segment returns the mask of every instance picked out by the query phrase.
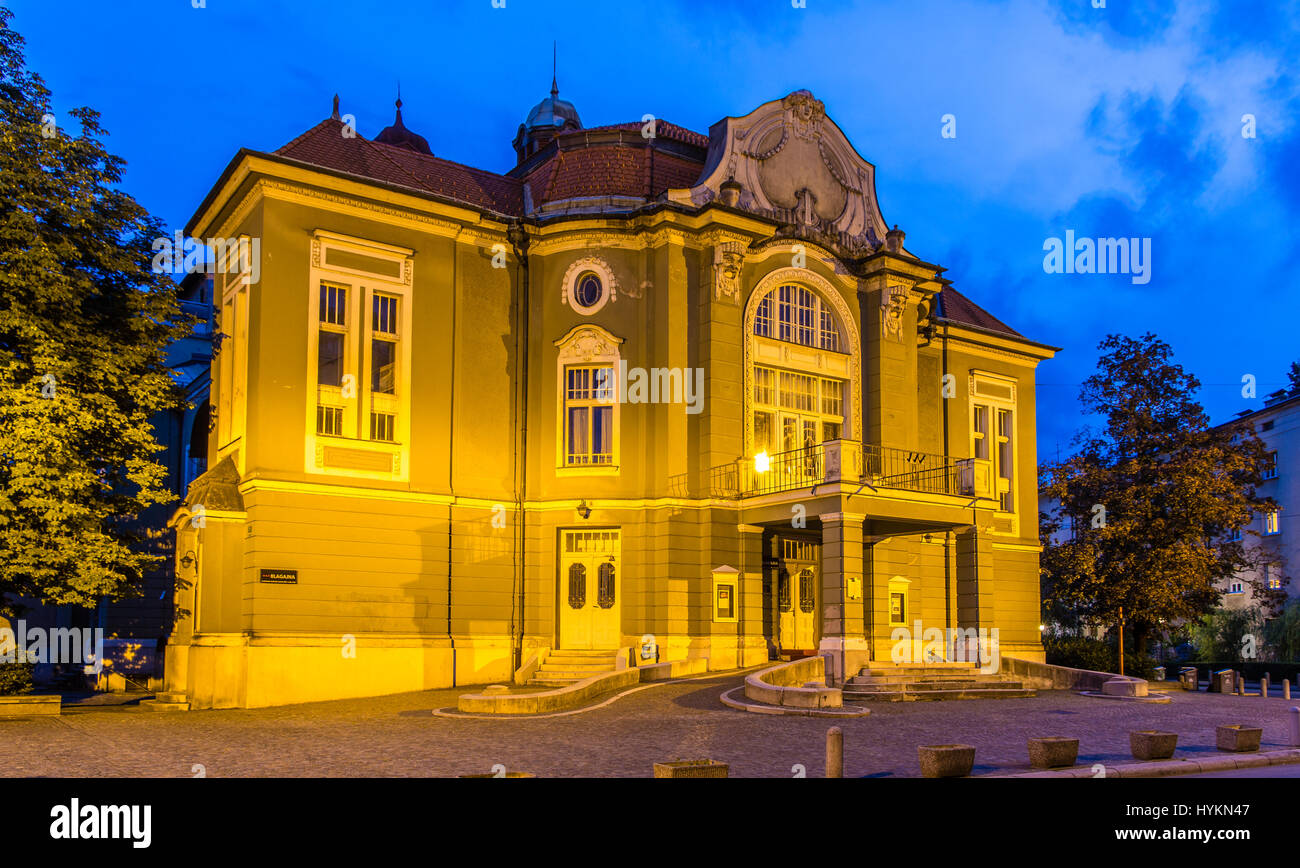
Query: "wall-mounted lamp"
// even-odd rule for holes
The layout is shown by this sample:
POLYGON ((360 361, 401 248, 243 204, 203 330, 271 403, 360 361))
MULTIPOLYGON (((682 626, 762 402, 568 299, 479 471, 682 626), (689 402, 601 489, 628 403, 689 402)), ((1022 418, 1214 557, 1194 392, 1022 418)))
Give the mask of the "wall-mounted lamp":
POLYGON ((754 468, 757 473, 766 473, 770 468, 770 458, 766 451, 758 452, 754 457, 754 468))
POLYGON ((186 569, 190 569, 196 562, 195 553, 191 550, 184 555, 179 561, 179 564, 186 569))
POLYGON ((585 520, 589 518, 592 509, 586 504, 585 499, 580 502, 577 508, 577 512, 580 517, 585 520))

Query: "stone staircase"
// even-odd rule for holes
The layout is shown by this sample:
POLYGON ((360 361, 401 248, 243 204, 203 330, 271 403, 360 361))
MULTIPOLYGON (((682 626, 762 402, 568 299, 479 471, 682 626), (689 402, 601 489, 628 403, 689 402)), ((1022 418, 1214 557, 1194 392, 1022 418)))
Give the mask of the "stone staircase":
POLYGON ((842 690, 844 701, 903 701, 1024 698, 1036 696, 1036 691, 1007 675, 981 673, 974 663, 947 663, 923 665, 907 665, 888 662, 873 662, 844 684, 842 690))
POLYGON ((560 687, 572 684, 592 676, 615 671, 617 657, 619 650, 556 650, 550 652, 527 684, 536 686, 560 687))

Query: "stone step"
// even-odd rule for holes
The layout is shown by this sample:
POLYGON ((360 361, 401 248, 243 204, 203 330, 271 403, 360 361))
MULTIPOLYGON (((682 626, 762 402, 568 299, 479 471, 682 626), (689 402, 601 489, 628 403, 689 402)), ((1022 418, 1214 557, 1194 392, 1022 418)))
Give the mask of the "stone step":
POLYGON ((979 673, 956 672, 951 674, 909 675, 886 675, 882 676, 870 675, 865 676, 861 675, 849 679, 851 683, 877 683, 881 684, 916 683, 930 681, 975 680, 981 677, 979 673))
POLYGON ((615 658, 618 654, 620 649, 600 650, 572 649, 560 649, 549 652, 547 658, 560 656, 569 657, 608 658, 615 658))
POLYGON ((539 668, 534 675, 535 678, 544 679, 554 679, 559 678, 575 680, 579 680, 615 671, 611 668, 603 668, 588 670, 571 669, 567 668, 539 668))
POLYGON ((917 692, 900 690, 873 692, 846 689, 842 692, 844 700, 869 701, 939 701, 948 700, 1029 698, 1036 696, 1036 690, 1023 688, 1013 689, 990 689, 986 687, 924 691, 917 692))
POLYGON ((541 663, 541 667, 556 666, 567 668, 614 668, 616 661, 612 659, 575 658, 565 657, 549 657, 541 663))
POLYGON ((166 702, 159 699, 147 699, 139 701, 139 707, 144 710, 155 712, 180 711, 188 711, 190 707, 189 701, 173 702, 166 702))
POLYGON ((534 677, 526 683, 531 686, 558 687, 562 687, 572 685, 582 680, 587 676, 575 677, 555 676, 557 677, 534 677))
POLYGON ((979 672, 978 667, 969 664, 938 667, 905 666, 891 667, 882 667, 878 666, 864 667, 860 670, 859 675, 884 677, 891 676, 908 676, 912 677, 941 674, 962 674, 979 672))
POLYGON ((1024 689, 1023 683, 1015 681, 990 681, 986 682, 968 681, 943 681, 921 684, 849 684, 844 687, 844 692, 885 693, 899 692, 912 693, 921 693, 951 690, 985 689, 990 690, 1017 690, 1024 689))

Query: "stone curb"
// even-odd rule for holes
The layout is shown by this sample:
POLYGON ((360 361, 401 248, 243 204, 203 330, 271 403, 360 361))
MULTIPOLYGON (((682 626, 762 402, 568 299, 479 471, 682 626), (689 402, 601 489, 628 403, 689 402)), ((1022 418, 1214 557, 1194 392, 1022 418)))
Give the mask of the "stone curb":
POLYGON ((1104 775, 1099 775, 1094 772, 1091 765, 1066 769, 1018 774, 1005 774, 983 775, 976 777, 1019 778, 1137 778, 1160 777, 1300 763, 1300 747, 1280 750, 1234 754, 1221 754, 1198 759, 1166 760, 1116 765, 1105 765, 1104 775))
POLYGON ((805 716, 835 718, 848 718, 865 717, 871 713, 868 709, 852 706, 813 708, 804 708, 788 706, 780 706, 751 702, 733 698, 733 694, 745 691, 742 686, 722 693, 720 697, 721 702, 731 708, 759 714, 805 716))

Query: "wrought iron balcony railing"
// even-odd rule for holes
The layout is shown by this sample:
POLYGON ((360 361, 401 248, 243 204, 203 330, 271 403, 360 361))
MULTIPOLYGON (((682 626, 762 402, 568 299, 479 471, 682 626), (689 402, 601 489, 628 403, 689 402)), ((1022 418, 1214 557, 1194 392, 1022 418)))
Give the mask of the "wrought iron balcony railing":
MULTIPOLYGON (((948 495, 992 497, 991 462, 977 459, 956 459, 934 454, 836 439, 814 446, 741 460, 709 469, 702 482, 711 498, 735 499, 805 489, 834 484, 847 484, 948 495)), ((691 494, 688 475, 683 474, 673 478, 673 493, 683 497, 691 494)))

